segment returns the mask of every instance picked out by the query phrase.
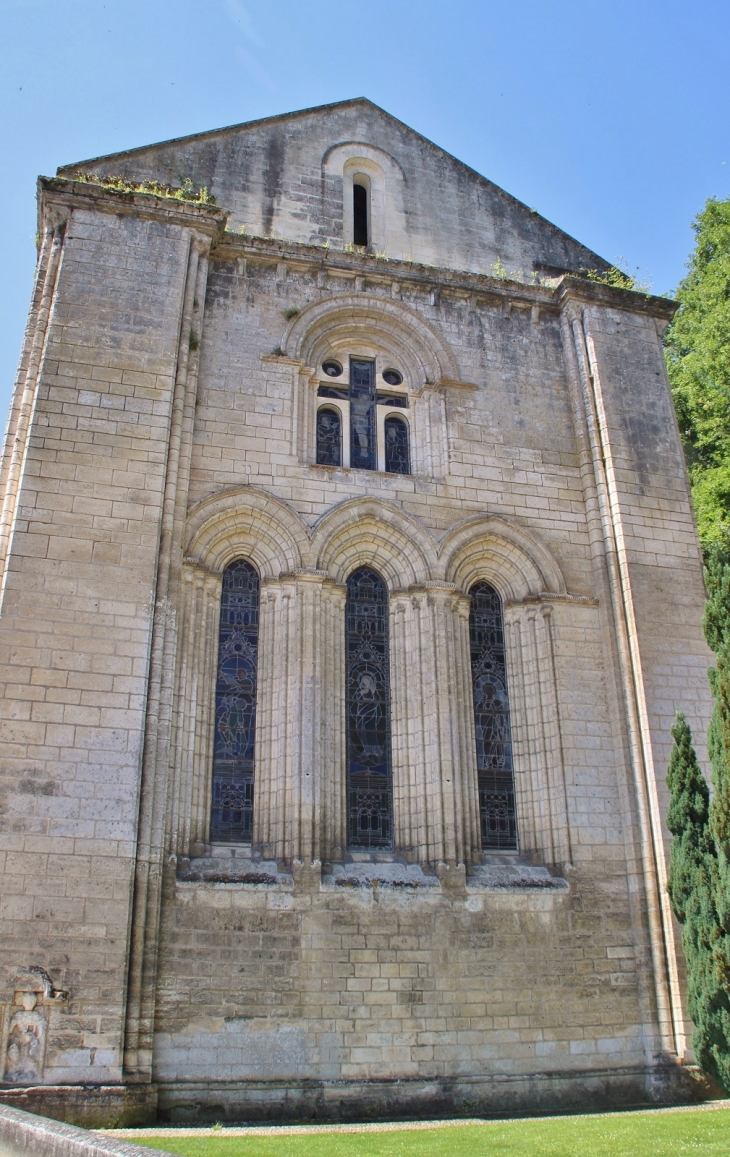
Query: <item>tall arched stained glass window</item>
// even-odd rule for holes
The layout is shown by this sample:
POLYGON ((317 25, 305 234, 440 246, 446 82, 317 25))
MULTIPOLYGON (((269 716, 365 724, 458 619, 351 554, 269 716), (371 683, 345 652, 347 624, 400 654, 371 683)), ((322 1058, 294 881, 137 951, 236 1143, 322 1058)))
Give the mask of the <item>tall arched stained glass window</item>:
POLYGON ((480 582, 471 588, 470 643, 474 704, 478 782, 482 844, 483 848, 514 849, 517 845, 517 838, 510 719, 501 600, 497 592, 487 582, 480 582))
POLYGON ((317 465, 341 466, 342 458, 341 418, 339 411, 331 407, 321 407, 317 413, 317 465))
POLYGON ((361 567, 350 576, 347 583, 346 642, 347 742, 348 770, 348 818, 350 846, 364 848, 387 848, 392 846, 392 814, 388 634, 388 595, 384 580, 370 567, 361 567))
POLYGON ((387 416, 384 425, 385 455, 385 471, 408 475, 410 471, 409 461, 408 428, 406 422, 395 416, 387 416))
POLYGON ((223 573, 216 699, 211 831, 211 839, 229 842, 246 842, 251 840, 253 813, 254 756, 259 598, 259 575, 250 563, 240 560, 228 566, 223 573))

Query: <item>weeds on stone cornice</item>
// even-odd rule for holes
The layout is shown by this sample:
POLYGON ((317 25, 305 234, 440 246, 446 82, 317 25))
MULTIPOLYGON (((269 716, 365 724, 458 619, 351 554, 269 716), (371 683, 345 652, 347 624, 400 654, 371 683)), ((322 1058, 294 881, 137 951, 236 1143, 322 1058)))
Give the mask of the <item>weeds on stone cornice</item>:
POLYGON ((582 270, 581 274, 592 282, 612 287, 650 295, 652 286, 650 281, 637 278, 630 274, 626 270, 615 264, 605 271, 594 269, 582 270))
POLYGON ((283 316, 287 321, 291 320, 299 315, 300 311, 299 307, 289 307, 281 311, 283 316))
POLYGON ((92 184, 110 191, 128 193, 145 193, 165 198, 205 205, 216 206, 216 201, 206 187, 195 188, 191 179, 187 178, 179 188, 154 180, 135 181, 112 175, 106 176, 96 173, 81 172, 70 177, 74 181, 92 184))

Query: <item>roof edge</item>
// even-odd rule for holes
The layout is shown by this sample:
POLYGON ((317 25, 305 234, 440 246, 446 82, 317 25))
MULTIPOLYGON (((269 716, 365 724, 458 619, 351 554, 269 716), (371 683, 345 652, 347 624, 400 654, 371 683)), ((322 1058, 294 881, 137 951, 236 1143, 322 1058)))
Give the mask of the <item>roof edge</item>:
POLYGON ((62 165, 57 168, 56 176, 64 176, 66 170, 123 157, 127 157, 152 149, 160 148, 222 134, 226 134, 240 129, 256 127, 270 123, 357 104, 367 104, 388 116, 392 115, 365 97, 361 96, 340 101, 306 108, 247 121, 150 143, 143 145, 62 165))
POLYGON ((58 167, 56 176, 66 176, 68 170, 121 158, 126 158, 149 150, 206 138, 321 112, 360 104, 369 106, 412 134, 429 147, 458 166, 464 171, 490 187, 507 200, 526 212, 538 218, 548 229, 575 244, 596 260, 596 268, 606 272, 613 264, 563 229, 451 153, 365 96, 359 96, 340 101, 293 111, 190 134, 72 163, 58 167))

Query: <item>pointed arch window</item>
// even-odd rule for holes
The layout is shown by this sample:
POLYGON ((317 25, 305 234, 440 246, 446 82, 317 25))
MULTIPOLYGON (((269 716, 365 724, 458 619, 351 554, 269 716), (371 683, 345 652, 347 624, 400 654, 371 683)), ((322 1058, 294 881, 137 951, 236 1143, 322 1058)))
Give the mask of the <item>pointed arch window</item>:
POLYGON ((390 848, 392 844, 392 796, 388 632, 388 594, 384 580, 370 567, 362 567, 351 574, 347 583, 346 624, 346 658, 348 809, 349 845, 360 848, 390 848))
POLYGON ((249 562, 238 560, 227 567, 223 574, 220 620, 215 722, 211 830, 211 841, 246 842, 251 841, 253 818, 254 761, 258 632, 260 582, 258 572, 249 562))
POLYGON ((470 630, 470 646, 474 704, 478 782, 482 846, 486 849, 516 849, 517 838, 510 716, 501 600, 496 590, 484 581, 471 587, 470 630))

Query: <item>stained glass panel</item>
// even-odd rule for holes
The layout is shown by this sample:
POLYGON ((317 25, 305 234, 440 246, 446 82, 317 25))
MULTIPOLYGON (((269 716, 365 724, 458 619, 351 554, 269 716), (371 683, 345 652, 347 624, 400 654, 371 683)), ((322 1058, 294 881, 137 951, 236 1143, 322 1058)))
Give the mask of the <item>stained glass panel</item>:
POLYGON ((320 408, 317 413, 317 465, 341 466, 341 420, 340 413, 332 408, 320 408))
POLYGON ((517 845, 516 817, 509 706, 501 600, 497 592, 487 583, 479 582, 471 589, 470 638, 482 845, 486 848, 514 849, 517 845))
POLYGON ((388 649, 388 602, 386 584, 375 571, 365 566, 354 572, 348 579, 346 621, 348 788, 349 842, 351 846, 369 848, 388 848, 392 842, 392 813, 388 649))
POLYGON ((384 423, 385 451, 385 471, 404 474, 409 474, 409 459, 408 428, 405 422, 398 417, 387 416, 384 423))
POLYGON ((376 412, 375 363, 371 361, 352 359, 350 361, 350 416, 351 438, 350 464, 352 468, 375 470, 377 466, 376 455, 376 412))
POLYGON ((254 756, 259 596, 259 578, 254 566, 239 559, 224 570, 221 604, 215 726, 211 839, 245 843, 251 839, 253 812, 254 756))

